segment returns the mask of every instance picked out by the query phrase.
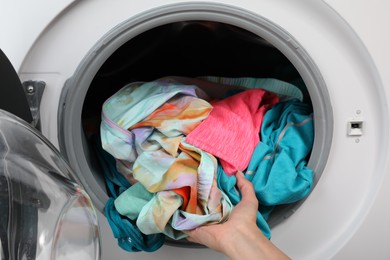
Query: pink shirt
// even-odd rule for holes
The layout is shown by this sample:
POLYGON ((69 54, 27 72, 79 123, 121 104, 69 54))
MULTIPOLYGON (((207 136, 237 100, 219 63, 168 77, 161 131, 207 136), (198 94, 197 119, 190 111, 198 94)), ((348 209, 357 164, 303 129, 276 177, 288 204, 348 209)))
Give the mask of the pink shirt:
POLYGON ((207 118, 190 133, 186 138, 187 142, 219 158, 224 171, 229 175, 233 175, 237 170, 244 171, 247 167, 253 152, 260 140, 259 133, 265 112, 273 105, 279 102, 279 98, 276 95, 261 89, 250 89, 242 92, 222 100, 212 103, 213 109, 207 118))

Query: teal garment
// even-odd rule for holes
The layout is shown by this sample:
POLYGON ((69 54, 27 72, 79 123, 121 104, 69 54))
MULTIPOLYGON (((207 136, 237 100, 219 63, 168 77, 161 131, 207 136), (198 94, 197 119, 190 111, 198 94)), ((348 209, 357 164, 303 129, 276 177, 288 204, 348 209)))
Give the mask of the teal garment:
POLYGON ((98 160, 104 174, 105 183, 107 187, 108 195, 113 198, 117 198, 119 194, 120 194, 131 186, 124 176, 117 170, 116 166, 116 162, 115 158, 110 155, 109 153, 102 149, 101 144, 100 137, 94 135, 90 139, 97 156, 98 160))
POLYGON ((147 252, 153 252, 157 250, 164 244, 165 240, 165 236, 162 234, 145 235, 140 232, 133 221, 119 214, 115 207, 113 198, 109 198, 105 206, 105 215, 107 219, 113 233, 113 236, 117 239, 119 247, 127 251, 132 252, 146 251, 147 252))
MULTIPOLYGON (((141 251, 152 252, 157 250, 165 243, 165 236, 162 234, 158 234, 148 235, 142 234, 136 225, 136 221, 125 217, 119 214, 114 205, 115 198, 122 196, 121 194, 130 190, 136 193, 138 197, 136 210, 140 210, 141 204, 142 203, 150 199, 151 194, 145 190, 142 186, 136 183, 132 187, 123 176, 116 170, 115 163, 115 159, 101 148, 100 140, 94 136, 92 140, 100 163, 102 168, 110 197, 106 203, 105 208, 105 215, 110 226, 114 236, 117 240, 120 247, 125 250, 131 252, 137 252, 141 251)), ((137 214, 131 207, 128 211, 128 215, 137 214)), ((136 203, 132 201, 132 204, 136 203)))
POLYGON ((297 99, 301 101, 303 100, 303 94, 301 90, 296 86, 290 83, 276 79, 272 78, 257 78, 243 77, 237 78, 219 77, 208 76, 199 78, 207 81, 224 85, 237 86, 241 86, 250 89, 259 88, 275 94, 283 101, 291 99, 297 99))
MULTIPOLYGON (((275 206, 283 204, 293 203, 307 196, 311 192, 313 181, 313 171, 307 167, 307 158, 310 154, 314 140, 314 131, 312 111, 310 106, 296 99, 276 104, 265 114, 261 129, 261 141, 256 147, 248 167, 245 173, 246 178, 253 184, 257 198, 259 202, 259 211, 260 215, 257 216, 257 223, 259 227, 267 237, 270 237, 270 230, 266 221, 275 206)), ((234 176, 228 177, 219 165, 217 176, 218 187, 227 194, 233 204, 236 205, 240 200, 240 196, 235 186, 236 180, 234 176)))
POLYGON ((246 172, 248 179, 254 184, 257 197, 258 197, 260 205, 271 206, 295 202, 307 196, 311 190, 313 181, 313 171, 307 167, 307 162, 306 160, 310 153, 314 142, 314 130, 312 110, 310 106, 297 100, 290 100, 276 105, 265 114, 261 130, 261 141, 256 148, 246 172))

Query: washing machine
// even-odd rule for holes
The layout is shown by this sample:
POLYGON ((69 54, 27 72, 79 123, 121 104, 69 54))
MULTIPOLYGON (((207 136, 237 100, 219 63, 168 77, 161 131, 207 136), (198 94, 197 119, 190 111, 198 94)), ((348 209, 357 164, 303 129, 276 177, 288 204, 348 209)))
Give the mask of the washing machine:
POLYGON ((294 77, 302 81, 301 88, 304 98, 312 105, 314 117, 314 143, 308 164, 315 172, 314 188, 305 200, 277 209, 269 221, 272 231, 272 241, 293 259, 390 259, 390 253, 390 151, 389 107, 390 97, 390 34, 386 28, 389 23, 390 2, 383 0, 366 1, 306 0, 243 1, 231 0, 189 1, 185 0, 107 1, 2 1, 0 20, 0 47, 8 58, 22 83, 22 88, 1 84, 2 93, 19 92, 27 101, 10 102, 11 109, 29 109, 32 115, 26 117, 61 153, 90 197, 98 214, 102 259, 227 259, 224 255, 185 241, 169 241, 154 253, 129 253, 119 248, 103 213, 108 197, 100 168, 86 136, 87 128, 96 126, 102 102, 129 81, 145 81, 169 75, 192 77, 211 75, 234 77, 265 77, 285 80, 294 77), (281 65, 290 69, 282 73, 279 69, 281 65))

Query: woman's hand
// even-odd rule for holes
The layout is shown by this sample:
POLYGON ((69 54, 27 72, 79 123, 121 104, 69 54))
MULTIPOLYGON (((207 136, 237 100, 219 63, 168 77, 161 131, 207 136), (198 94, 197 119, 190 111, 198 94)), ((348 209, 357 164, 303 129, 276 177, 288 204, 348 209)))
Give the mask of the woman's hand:
POLYGON ((267 239, 256 225, 256 216, 258 209, 258 202, 253 187, 252 183, 245 178, 242 172, 236 172, 237 185, 242 195, 242 200, 235 206, 230 216, 229 220, 222 224, 209 225, 201 226, 193 230, 187 231, 189 241, 202 244, 217 251, 221 252, 233 259, 285 259, 290 259, 267 239))

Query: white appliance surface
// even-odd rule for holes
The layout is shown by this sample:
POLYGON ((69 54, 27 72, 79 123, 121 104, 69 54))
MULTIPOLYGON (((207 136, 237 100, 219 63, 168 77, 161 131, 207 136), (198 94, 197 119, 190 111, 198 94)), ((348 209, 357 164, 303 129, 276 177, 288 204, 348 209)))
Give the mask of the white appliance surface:
MULTIPOLYGON (((390 1, 384 0, 365 1, 361 0, 328 0, 324 1, 302 0, 297 1, 281 0, 270 1, 262 0, 212 0, 207 2, 226 4, 249 10, 267 18, 286 30, 301 43, 317 65, 327 85, 333 108, 334 130, 329 159, 319 182, 309 197, 297 211, 285 221, 274 228, 272 241, 294 259, 390 259, 390 174, 389 106, 390 98, 390 33, 387 27, 390 23, 390 1), (346 135, 347 120, 357 116, 363 118, 365 124, 364 133, 360 138, 352 138, 346 135)), ((6 1, 2 0, 0 14, 0 47, 17 70, 22 81, 33 79, 44 80, 47 84, 41 105, 42 132, 58 148, 57 127, 57 108, 62 88, 66 80, 71 76, 86 54, 103 35, 125 20, 140 13, 169 4, 191 2, 186 0, 116 1, 80 1, 66 0, 6 1)), ((103 215, 99 213, 102 247, 102 259, 227 259, 223 255, 208 249, 193 249, 165 246, 154 253, 127 253, 119 248, 103 215)))

